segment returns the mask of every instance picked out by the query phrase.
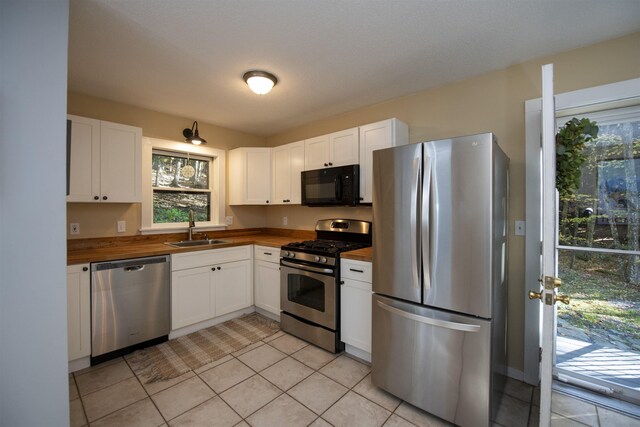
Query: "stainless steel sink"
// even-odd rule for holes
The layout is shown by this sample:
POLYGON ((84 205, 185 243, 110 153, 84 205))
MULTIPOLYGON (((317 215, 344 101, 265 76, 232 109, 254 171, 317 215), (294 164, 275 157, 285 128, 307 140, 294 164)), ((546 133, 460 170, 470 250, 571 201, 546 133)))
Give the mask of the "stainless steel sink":
POLYGON ((165 242, 167 245, 180 248, 191 247, 213 246, 214 245, 229 243, 229 241, 218 239, 206 239, 202 240, 188 240, 176 242, 165 242))

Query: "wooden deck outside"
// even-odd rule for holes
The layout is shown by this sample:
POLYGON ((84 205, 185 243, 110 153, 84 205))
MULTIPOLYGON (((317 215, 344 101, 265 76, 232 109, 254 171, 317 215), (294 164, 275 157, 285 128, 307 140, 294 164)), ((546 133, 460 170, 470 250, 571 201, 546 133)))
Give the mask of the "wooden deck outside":
POLYGON ((556 367, 599 379, 608 381, 640 391, 640 353, 603 346, 582 341, 558 336, 556 343, 556 367))

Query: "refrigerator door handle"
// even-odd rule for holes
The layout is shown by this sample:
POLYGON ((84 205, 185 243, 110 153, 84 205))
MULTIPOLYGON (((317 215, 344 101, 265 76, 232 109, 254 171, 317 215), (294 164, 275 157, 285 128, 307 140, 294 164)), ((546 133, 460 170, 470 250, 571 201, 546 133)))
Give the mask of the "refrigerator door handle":
POLYGON ((433 326, 438 327, 466 332, 478 332, 482 326, 478 325, 468 324, 448 321, 426 317, 407 312, 403 310, 393 307, 380 301, 377 301, 377 305, 382 309, 397 315, 422 323, 433 326))
POLYGON ((420 208, 419 197, 421 186, 420 180, 421 176, 422 163, 420 158, 414 158, 413 165, 412 194, 410 212, 410 226, 413 231, 411 234, 410 250, 411 266, 414 288, 420 288, 419 262, 420 258, 420 229, 418 226, 418 219, 420 216, 420 208))
POLYGON ((430 198, 431 186, 432 164, 432 157, 427 157, 425 152, 424 161, 423 191, 422 194, 422 225, 421 223, 422 255, 423 281, 424 287, 423 294, 426 301, 426 293, 430 290, 431 286, 430 279, 431 279, 430 262, 430 198))

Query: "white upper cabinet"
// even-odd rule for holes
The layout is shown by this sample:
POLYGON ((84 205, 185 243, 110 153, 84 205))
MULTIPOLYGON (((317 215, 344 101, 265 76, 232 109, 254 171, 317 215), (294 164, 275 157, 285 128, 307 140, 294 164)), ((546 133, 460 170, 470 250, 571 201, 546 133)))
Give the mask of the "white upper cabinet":
POLYGON ((301 204, 301 173, 304 169, 305 145, 304 141, 301 141, 272 148, 272 189, 273 191, 272 204, 301 204))
POLYGON ((141 150, 142 128, 135 127, 70 115, 68 117, 72 122, 69 172, 70 176, 70 190, 66 201, 73 202, 91 202, 132 203, 141 202, 141 150))
POLYGON ((358 128, 353 128, 342 131, 306 140, 305 143, 305 170, 310 170, 319 169, 327 167, 335 167, 359 163, 359 140, 358 128))
POLYGON ((330 161, 329 166, 332 167, 350 165, 359 163, 359 138, 358 127, 330 134, 330 161))
POLYGON ((271 200, 271 148, 255 147, 244 147, 234 149, 229 151, 229 205, 260 205, 269 204, 271 200))
POLYGON ((329 135, 325 135, 305 140, 305 164, 304 169, 309 170, 320 169, 328 166, 330 155, 330 150, 329 135))
POLYGON ((404 123, 394 118, 366 125, 359 127, 360 139, 359 143, 360 157, 360 197, 362 203, 372 203, 372 198, 373 181, 372 170, 373 151, 381 149, 404 145, 408 143, 408 126, 404 123))

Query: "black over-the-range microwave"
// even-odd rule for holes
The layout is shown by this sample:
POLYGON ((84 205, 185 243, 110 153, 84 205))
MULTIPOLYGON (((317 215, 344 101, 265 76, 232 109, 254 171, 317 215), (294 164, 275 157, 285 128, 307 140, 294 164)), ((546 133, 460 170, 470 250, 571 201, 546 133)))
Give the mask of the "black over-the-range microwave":
POLYGON ((359 166, 358 164, 305 171, 301 172, 301 197, 303 206, 337 206, 341 205, 350 206, 356 206, 359 202, 359 166))

